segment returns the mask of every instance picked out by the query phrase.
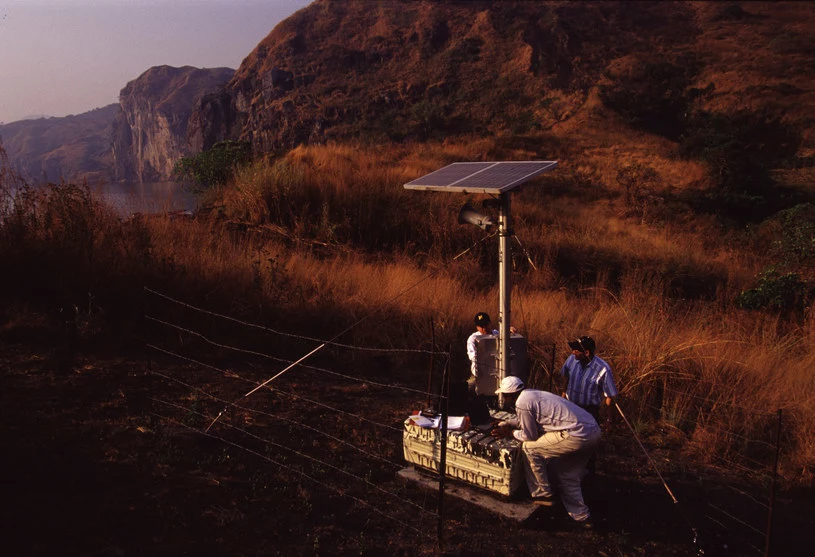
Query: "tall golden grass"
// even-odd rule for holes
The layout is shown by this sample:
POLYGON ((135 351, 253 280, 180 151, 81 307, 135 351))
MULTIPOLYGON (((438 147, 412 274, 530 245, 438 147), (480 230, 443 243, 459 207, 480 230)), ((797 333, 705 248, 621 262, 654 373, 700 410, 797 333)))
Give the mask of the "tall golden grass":
MULTIPOLYGON (((355 342, 378 346, 414 347, 428 343, 431 318, 439 345, 461 349, 476 310, 498 311, 496 239, 455 222, 463 196, 403 190, 403 183, 454 161, 540 157, 547 145, 511 147, 494 140, 475 140, 469 143, 367 147, 339 145, 300 147, 275 160, 260 161, 238 172, 232 184, 207 194, 211 210, 187 221, 159 215, 122 221, 92 199, 84 189, 66 185, 11 193, 10 175, 3 173, 3 191, 15 201, 4 206, 0 227, 0 256, 6 265, 0 284, 5 300, 23 302, 41 311, 92 294, 114 330, 131 331, 124 323, 138 319, 144 285, 209 308, 295 332, 329 337, 365 316, 364 325, 349 332, 355 342)), ((815 384, 812 327, 770 314, 736 309, 732 298, 755 271, 756 254, 742 253, 725 246, 702 220, 684 228, 675 222, 650 223, 625 218, 613 196, 599 199, 578 188, 564 191, 555 172, 526 187, 514 198, 515 230, 525 250, 514 250, 513 324, 525 334, 538 367, 550 372, 549 352, 556 345, 556 370, 567 354, 565 339, 587 333, 598 341, 599 353, 613 365, 621 391, 619 401, 639 427, 669 426, 683 435, 687 451, 708 462, 735 460, 736 453, 769 466, 777 410, 784 410, 782 476, 794 482, 812 483, 815 459, 815 407, 807 399, 815 384)), ((546 388, 544 375, 537 375, 536 385, 546 388)))

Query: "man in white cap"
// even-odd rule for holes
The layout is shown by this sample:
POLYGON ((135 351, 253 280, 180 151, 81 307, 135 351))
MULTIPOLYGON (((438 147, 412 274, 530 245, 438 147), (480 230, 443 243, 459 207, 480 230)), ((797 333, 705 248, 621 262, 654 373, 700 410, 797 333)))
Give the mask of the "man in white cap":
POLYGON ((552 506, 554 494, 546 465, 554 460, 552 470, 557 480, 561 500, 569 516, 583 527, 591 527, 589 510, 583 499, 581 482, 586 465, 600 440, 600 427, 589 412, 555 394, 526 388, 518 377, 506 376, 495 394, 503 394, 506 408, 515 407, 516 417, 501 423, 493 433, 502 436, 512 431, 512 435, 522 443, 522 451, 525 456, 525 473, 527 485, 534 502, 539 505, 552 506))

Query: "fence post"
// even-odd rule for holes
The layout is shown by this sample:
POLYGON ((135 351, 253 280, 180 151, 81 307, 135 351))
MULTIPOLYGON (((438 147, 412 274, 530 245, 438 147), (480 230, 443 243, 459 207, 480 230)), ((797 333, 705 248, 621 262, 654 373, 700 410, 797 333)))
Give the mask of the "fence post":
POLYGON ((441 416, 439 442, 440 446, 439 478, 438 513, 438 527, 437 534, 439 550, 443 552, 444 497, 446 470, 446 457, 447 447, 446 443, 447 433, 450 369, 452 348, 450 346, 442 382, 441 416))
POLYGON ((765 538, 765 547, 764 556, 769 557, 770 552, 773 516, 773 506, 777 481, 782 425, 782 409, 778 409, 777 414, 778 418, 776 434, 776 446, 770 494, 768 505, 768 513, 767 526, 765 538))

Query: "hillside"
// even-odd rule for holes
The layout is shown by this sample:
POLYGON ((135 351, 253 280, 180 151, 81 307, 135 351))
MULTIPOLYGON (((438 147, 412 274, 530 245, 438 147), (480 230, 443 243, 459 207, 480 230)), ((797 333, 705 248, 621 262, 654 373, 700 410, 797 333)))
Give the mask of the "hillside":
POLYGON ((811 86, 815 64, 815 9, 808 3, 566 2, 377 2, 374 10, 367 1, 337 2, 318 0, 277 26, 243 62, 222 94, 206 98, 193 116, 192 143, 204 148, 224 138, 250 141, 258 154, 351 138, 372 142, 416 142, 453 137, 523 137, 529 157, 562 159, 559 175, 568 183, 580 184, 588 179, 595 190, 619 193, 626 169, 655 176, 648 188, 661 197, 687 191, 699 211, 715 212, 726 199, 725 217, 757 221, 807 195, 815 148, 811 114, 815 113, 815 98, 811 86))
POLYGON ((0 126, 0 137, 16 172, 28 180, 58 182, 63 178, 70 179, 85 177, 89 179, 108 178, 112 160, 110 145, 111 124, 119 108, 116 103, 83 114, 57 118, 44 118, 14 122, 0 126))
POLYGON ((188 121, 193 108, 202 96, 219 90, 235 72, 229 68, 200 69, 188 66, 180 68, 157 66, 149 69, 126 85, 121 91, 119 103, 74 116, 19 121, 0 126, 0 136, 11 165, 20 176, 30 182, 106 182, 115 181, 142 182, 168 179, 177 160, 196 151, 187 141, 188 121))
POLYGON ((515 133, 551 129, 575 116, 595 88, 630 86, 634 76, 652 100, 666 108, 663 117, 672 115, 669 109, 685 108, 730 113, 746 110, 784 117, 785 123, 806 127, 802 156, 812 155, 811 123, 807 120, 815 99, 809 88, 815 50, 811 33, 815 12, 807 3, 565 2, 378 2, 375 9, 366 1, 335 2, 319 0, 278 25, 244 61, 227 88, 246 137, 251 137, 261 151, 306 141, 380 133, 394 140, 463 133, 515 133))

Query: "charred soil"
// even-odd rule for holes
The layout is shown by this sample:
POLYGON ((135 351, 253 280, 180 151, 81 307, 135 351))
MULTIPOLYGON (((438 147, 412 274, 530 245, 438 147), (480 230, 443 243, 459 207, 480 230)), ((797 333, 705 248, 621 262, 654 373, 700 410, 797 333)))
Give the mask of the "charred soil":
MULTIPOLYGON (((560 507, 538 509, 525 523, 502 519, 458 499, 445 499, 441 550, 438 545, 437 497, 397 477, 402 461, 400 425, 417 395, 409 393, 385 401, 371 388, 349 389, 326 383, 319 386, 304 379, 290 380, 287 387, 312 399, 351 403, 373 420, 393 426, 375 436, 349 418, 333 418, 313 404, 291 408, 266 397, 253 403, 269 413, 245 412, 237 407, 206 434, 205 412, 195 389, 219 392, 223 384, 197 382, 192 389, 169 379, 190 376, 190 367, 149 362, 146 356, 121 357, 84 355, 60 373, 53 355, 25 344, 0 344, 2 372, 3 517, 3 540, 8 555, 112 555, 467 555, 762 555, 769 488, 731 471, 696 466, 681 459, 675 445, 649 446, 650 454, 679 503, 675 503, 624 423, 616 423, 606 435, 596 474, 585 482, 584 491, 594 517, 594 530, 576 530, 560 507), (751 499, 759 502, 757 515, 740 523, 727 517, 751 499), (350 445, 375 459, 362 468, 350 445), (358 488, 342 477, 346 471, 366 484, 358 488), (310 426, 334 435, 326 442, 309 430, 310 426), (231 435, 230 431, 254 431, 254 440, 231 435)), ((773 506, 772 555, 804 555, 804 542, 814 525, 811 493, 779 490, 773 506)))

